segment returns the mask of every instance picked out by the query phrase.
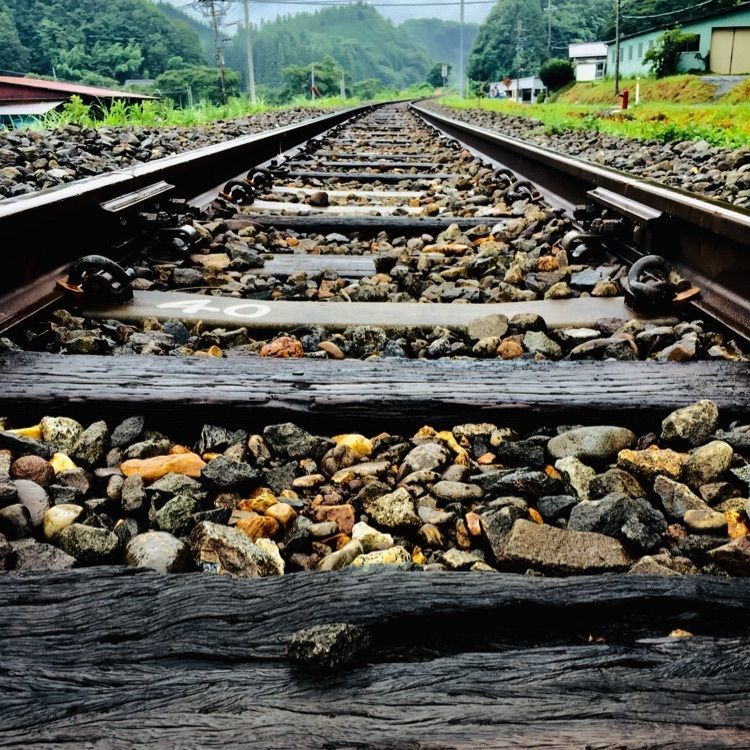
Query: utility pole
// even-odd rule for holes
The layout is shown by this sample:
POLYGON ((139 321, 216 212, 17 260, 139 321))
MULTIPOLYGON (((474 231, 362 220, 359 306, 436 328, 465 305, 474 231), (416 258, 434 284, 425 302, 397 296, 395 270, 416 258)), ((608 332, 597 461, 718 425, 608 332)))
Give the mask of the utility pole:
POLYGON ((615 34, 615 72, 614 76, 615 80, 614 86, 615 94, 619 95, 620 63, 620 24, 621 4, 621 0, 616 0, 615 34))
POLYGON ((465 12, 464 0, 460 0, 460 22, 459 67, 460 86, 459 89, 461 98, 465 98, 465 81, 464 58, 464 10, 465 12))
POLYGON ((245 40, 247 62, 248 92, 250 97, 251 103, 255 104, 257 100, 256 95, 254 68, 252 47, 251 30, 249 15, 249 4, 248 0, 243 0, 244 8, 245 40))
POLYGON ((516 101, 519 101, 520 89, 520 78, 523 71, 523 58, 525 46, 525 38, 524 40, 525 29, 520 16, 517 21, 515 32, 516 36, 516 46, 514 64, 517 70, 516 84, 516 101))
POLYGON ((548 0, 546 9, 547 15, 547 57, 551 59, 552 39, 552 10, 553 12, 552 0, 548 0))
POLYGON ((214 37, 216 66, 219 71, 219 78, 222 100, 225 105, 227 102, 227 97, 224 64, 222 49, 222 43, 219 26, 218 16, 216 8, 216 0, 197 0, 197 3, 203 13, 209 17, 214 37))
POLYGON ((340 95, 342 99, 346 98, 345 75, 343 70, 342 69, 340 84, 340 95))
POLYGON ((311 99, 315 99, 315 67, 314 63, 311 63, 311 99))

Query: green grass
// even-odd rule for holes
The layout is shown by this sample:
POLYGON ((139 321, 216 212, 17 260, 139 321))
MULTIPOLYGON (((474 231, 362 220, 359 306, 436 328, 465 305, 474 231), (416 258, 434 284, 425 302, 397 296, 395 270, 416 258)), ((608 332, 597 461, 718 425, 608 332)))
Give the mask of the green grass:
POLYGON ((315 100, 299 97, 282 106, 272 106, 262 102, 253 104, 245 97, 232 98, 226 105, 217 105, 207 102, 201 102, 190 108, 178 108, 170 101, 145 101, 131 104, 118 100, 99 111, 83 103, 79 97, 74 97, 61 108, 46 115, 40 122, 40 126, 49 129, 59 128, 71 124, 93 128, 107 126, 142 126, 155 127, 176 126, 180 127, 197 126, 219 121, 237 119, 267 111, 286 109, 293 107, 306 107, 314 109, 354 106, 360 102, 355 99, 343 99, 339 97, 331 97, 315 100))
MULTIPOLYGON (((543 124, 535 126, 536 131, 548 134, 561 134, 575 130, 594 131, 641 140, 655 140, 665 142, 685 140, 702 140, 719 147, 737 148, 750 145, 750 103, 728 104, 722 102, 713 104, 671 104, 664 102, 645 103, 621 113, 610 106, 571 104, 560 102, 531 105, 501 100, 485 100, 480 103, 482 109, 509 115, 535 118, 543 124)), ((476 99, 443 98, 441 104, 462 109, 475 109, 479 103, 476 99)))
MULTIPOLYGON (((698 75, 684 74, 657 79, 644 77, 640 78, 640 90, 642 102, 666 102, 674 104, 689 104, 710 103, 714 98, 715 88, 698 75)), ((568 87, 563 91, 557 92, 554 101, 569 104, 598 104, 618 106, 619 100, 614 91, 613 80, 604 79, 596 82, 579 82, 568 87)), ((633 97, 637 82, 635 78, 624 78, 621 82, 621 89, 629 89, 633 97)))

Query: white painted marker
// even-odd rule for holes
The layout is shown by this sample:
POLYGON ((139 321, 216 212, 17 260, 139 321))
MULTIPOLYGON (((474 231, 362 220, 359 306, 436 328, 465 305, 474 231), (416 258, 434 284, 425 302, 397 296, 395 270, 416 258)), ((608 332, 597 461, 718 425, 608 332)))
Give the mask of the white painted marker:
POLYGON ((255 303, 240 303, 223 307, 219 307, 212 303, 210 298, 198 299, 194 297, 187 299, 167 302, 156 305, 158 309, 178 310, 187 315, 194 315, 204 313, 219 313, 231 318, 245 320, 262 318, 270 313, 271 309, 266 305, 255 303))

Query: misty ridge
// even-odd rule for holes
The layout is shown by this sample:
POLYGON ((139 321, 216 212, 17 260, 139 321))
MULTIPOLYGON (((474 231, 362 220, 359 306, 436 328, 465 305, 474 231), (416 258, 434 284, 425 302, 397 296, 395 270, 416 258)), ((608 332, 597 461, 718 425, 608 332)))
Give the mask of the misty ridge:
MULTIPOLYGON (((139 0, 0 0, 0 68, 6 74, 31 74, 111 87, 138 80, 141 90, 184 104, 200 100, 219 101, 222 97, 216 67, 217 41, 225 68, 225 92, 231 97, 247 89, 246 39, 239 2, 215 2, 219 15, 216 36, 196 3, 185 7, 139 0)), ((443 84, 442 65, 448 65, 448 86, 457 88, 460 67, 461 25, 456 21, 458 5, 432 5, 416 0, 409 6, 354 3, 328 7, 249 3, 255 77, 259 98, 272 105, 309 95, 313 66, 316 86, 322 96, 369 97, 413 88, 427 93, 443 84), (289 12, 269 20, 275 9, 289 12), (291 14, 295 7, 315 9, 291 14), (423 17, 435 13, 443 18, 423 17)), ((566 56, 569 43, 611 38, 613 31, 613 0, 498 0, 495 4, 467 5, 467 18, 484 18, 482 23, 463 23, 463 67, 471 81, 494 81, 506 76, 533 75, 547 59, 566 56)), ((630 0, 629 14, 674 13, 670 18, 679 19, 682 0, 630 0)), ((626 33, 644 22, 632 20, 625 14, 623 28, 626 33)), ((733 0, 715 0, 716 7, 731 4, 733 0)))

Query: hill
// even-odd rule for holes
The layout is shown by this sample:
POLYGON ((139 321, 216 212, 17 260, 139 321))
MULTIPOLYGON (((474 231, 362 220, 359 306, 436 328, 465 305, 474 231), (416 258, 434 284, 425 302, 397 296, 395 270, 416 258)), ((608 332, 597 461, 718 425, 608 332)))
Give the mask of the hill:
POLYGON ((546 14, 547 1, 542 0, 498 0, 487 19, 480 27, 469 60, 469 77, 478 81, 497 80, 505 75, 528 75, 536 71, 541 63, 548 57, 567 57, 567 45, 573 42, 593 41, 601 38, 609 20, 611 7, 611 0, 555 0, 550 21, 546 14), (548 30, 551 34, 548 46, 548 30))
POLYGON ((193 16, 188 14, 167 2, 156 2, 155 4, 159 11, 172 21, 180 22, 187 25, 195 31, 198 36, 204 56, 204 63, 214 65, 214 42, 212 30, 208 24, 202 22, 193 16))
POLYGON ((56 0, 0 0, 0 68, 23 73, 27 72, 95 83, 155 76, 169 67, 176 57, 187 63, 203 63, 203 58, 197 32, 183 20, 167 18, 156 6, 145 0, 56 0))
MULTIPOLYGON (((255 30, 253 42, 256 82, 277 90, 287 84, 281 71, 288 66, 303 66, 331 56, 344 72, 348 82, 377 78, 381 85, 390 88, 401 88, 424 80, 431 61, 423 46, 417 45, 405 31, 385 18, 372 7, 361 3, 351 5, 328 8, 315 12, 282 17, 272 22, 263 23, 255 30)), ((245 70, 243 39, 236 36, 226 49, 226 61, 229 66, 240 71, 245 70)))
MULTIPOLYGON (((407 33, 413 44, 422 46, 426 51, 431 63, 447 63, 452 66, 454 76, 459 67, 460 33, 460 23, 453 21, 447 21, 435 18, 418 18, 405 21, 398 27, 407 33)), ((464 23, 464 65, 468 64, 469 54, 479 29, 479 24, 464 23)))

